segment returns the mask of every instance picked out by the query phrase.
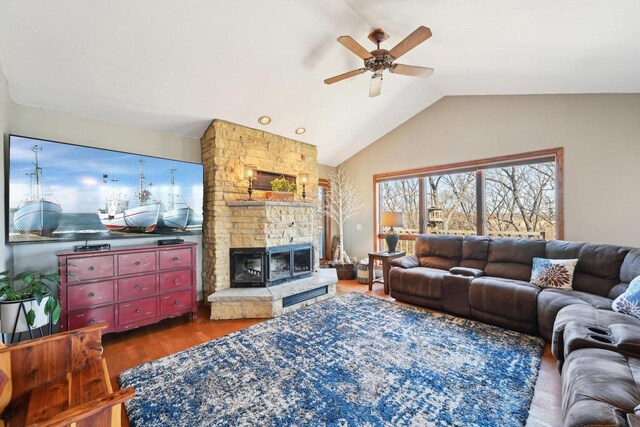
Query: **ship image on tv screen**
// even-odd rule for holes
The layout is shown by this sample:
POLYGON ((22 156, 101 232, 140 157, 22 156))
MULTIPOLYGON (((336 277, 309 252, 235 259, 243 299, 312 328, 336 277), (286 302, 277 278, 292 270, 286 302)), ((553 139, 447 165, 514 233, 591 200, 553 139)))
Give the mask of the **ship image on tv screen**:
POLYGON ((200 164, 93 148, 11 135, 9 147, 9 169, 7 185, 9 195, 8 230, 8 241, 12 243, 46 241, 91 240, 167 235, 200 234, 202 229, 203 169, 200 164))

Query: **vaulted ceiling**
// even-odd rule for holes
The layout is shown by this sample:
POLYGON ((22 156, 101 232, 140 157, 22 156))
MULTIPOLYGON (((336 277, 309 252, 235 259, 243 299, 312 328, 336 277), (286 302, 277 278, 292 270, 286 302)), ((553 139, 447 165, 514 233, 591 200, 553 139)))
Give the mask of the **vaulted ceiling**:
POLYGON ((0 1, 0 60, 14 103, 53 109, 130 125, 199 137, 212 119, 217 117, 318 145, 320 163, 336 165, 445 95, 640 92, 640 0, 494 0, 486 3, 475 0, 241 0, 109 0, 60 0, 56 1, 6 0, 0 1), (433 37, 402 57, 402 63, 436 68, 433 76, 427 80, 395 75, 385 75, 381 97, 368 98, 369 74, 365 74, 327 87, 323 82, 325 78, 363 66, 361 60, 336 42, 337 36, 349 34, 369 50, 375 46, 365 38, 372 28, 381 27, 392 36, 382 46, 390 48, 420 25, 431 27, 433 37), (266 128, 257 123, 257 117, 267 114, 274 120, 266 128), (304 126, 308 131, 299 137, 294 130, 304 126))

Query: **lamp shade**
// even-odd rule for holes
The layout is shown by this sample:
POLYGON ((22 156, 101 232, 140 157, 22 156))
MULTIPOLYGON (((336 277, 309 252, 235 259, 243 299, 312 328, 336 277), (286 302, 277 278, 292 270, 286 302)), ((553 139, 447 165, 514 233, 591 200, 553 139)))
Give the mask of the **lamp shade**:
POLYGON ((403 227, 403 216, 401 212, 383 212, 381 215, 380 225, 384 226, 393 227, 403 227))
POLYGON ((307 185, 309 182, 309 174, 305 173, 302 173, 298 175, 298 178, 299 184, 303 185, 307 185))
POLYGON ((245 178, 247 178, 251 180, 253 180, 257 178, 257 167, 256 165, 246 164, 245 167, 244 174, 245 178))

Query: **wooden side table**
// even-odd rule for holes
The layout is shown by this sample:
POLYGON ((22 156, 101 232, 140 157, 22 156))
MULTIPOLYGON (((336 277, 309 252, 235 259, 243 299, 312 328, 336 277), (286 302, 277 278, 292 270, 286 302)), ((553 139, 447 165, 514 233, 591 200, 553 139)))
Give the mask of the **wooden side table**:
POLYGON ((384 293, 389 295, 389 282, 390 260, 401 257, 406 255, 406 252, 396 252, 390 253, 386 250, 381 252, 368 253, 369 265, 369 290, 372 290, 373 282, 382 282, 384 285, 384 293), (383 269, 383 276, 379 278, 375 278, 375 272, 374 268, 376 260, 381 261, 383 269))

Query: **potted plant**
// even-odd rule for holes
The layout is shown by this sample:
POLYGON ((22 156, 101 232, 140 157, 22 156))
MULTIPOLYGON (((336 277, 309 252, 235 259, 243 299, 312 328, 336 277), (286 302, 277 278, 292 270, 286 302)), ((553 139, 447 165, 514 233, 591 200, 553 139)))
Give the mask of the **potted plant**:
POLYGON ((266 191, 265 197, 270 200, 293 200, 293 196, 297 189, 297 186, 295 182, 291 182, 282 176, 271 181, 272 191, 266 191))
POLYGON ((338 227, 338 238, 335 250, 332 249, 332 259, 329 263, 330 266, 337 269, 338 278, 342 280, 351 280, 356 278, 356 267, 344 249, 344 226, 346 221, 355 216, 362 206, 362 200, 353 183, 344 169, 340 166, 335 170, 337 171, 329 176, 329 195, 325 207, 325 211, 330 218, 335 221, 338 227))
POLYGON ((41 327, 49 323, 49 315, 53 324, 59 321, 61 309, 60 302, 52 289, 58 285, 60 277, 59 271, 44 274, 33 270, 29 270, 21 273, 12 278, 7 270, 0 273, 0 328, 2 333, 7 334, 18 333, 41 327))

